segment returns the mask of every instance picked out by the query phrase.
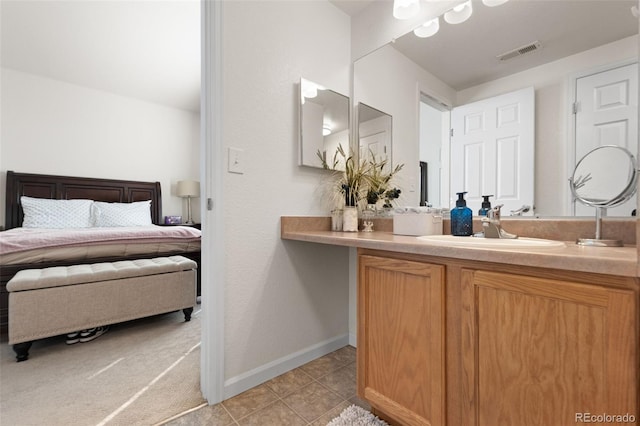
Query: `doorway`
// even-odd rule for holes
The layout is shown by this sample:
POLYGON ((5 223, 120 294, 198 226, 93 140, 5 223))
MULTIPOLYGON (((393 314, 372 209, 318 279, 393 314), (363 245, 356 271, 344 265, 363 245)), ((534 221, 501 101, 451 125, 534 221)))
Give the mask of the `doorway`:
POLYGON ((420 99, 419 112, 420 116, 419 123, 419 158, 421 174, 418 180, 420 183, 421 203, 435 207, 448 208, 450 204, 449 197, 449 142, 450 114, 451 108, 447 105, 426 94, 421 94, 420 99))

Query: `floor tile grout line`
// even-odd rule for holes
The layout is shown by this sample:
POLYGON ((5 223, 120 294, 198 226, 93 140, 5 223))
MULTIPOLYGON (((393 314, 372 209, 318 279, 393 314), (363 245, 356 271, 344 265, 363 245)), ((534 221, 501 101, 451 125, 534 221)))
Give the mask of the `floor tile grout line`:
POLYGON ((276 392, 275 392, 265 383, 263 383, 270 392, 274 394, 276 397, 275 401, 270 402, 263 406, 237 419, 233 416, 229 410, 224 405, 224 400, 220 403, 227 412, 235 422, 239 424, 239 421, 244 419, 254 414, 259 412, 268 407, 274 404, 279 399, 280 399, 276 392))
MULTIPOLYGON (((343 399, 337 404, 307 423, 309 425, 317 420, 327 413, 335 408, 343 402, 348 401, 348 400, 338 393, 332 389, 320 382, 319 380, 312 377, 312 382, 315 382, 323 388, 341 398, 343 399)), ((297 415, 305 421, 306 421, 306 418, 292 407, 283 399, 288 396, 289 396, 305 387, 310 386, 311 382, 295 390, 290 392, 282 397, 279 397, 281 401, 297 415)), ((343 367, 340 367, 324 375, 319 377, 320 378, 324 377, 332 373, 343 367)))
MULTIPOLYGON (((341 401, 333 407, 332 407, 313 420, 306 423, 309 425, 317 420, 342 403, 345 402, 349 403, 349 400, 336 391, 321 382, 319 380, 337 371, 348 366, 354 362, 354 360, 350 360, 339 364, 339 365, 327 372, 317 377, 312 376, 302 368, 305 364, 299 367, 303 373, 311 378, 312 381, 300 387, 281 396, 268 385, 269 381, 264 383, 265 387, 277 398, 273 401, 256 410, 237 419, 235 418, 224 404, 224 401, 220 402, 223 408, 229 415, 235 424, 239 425, 240 421, 265 409, 279 401, 283 403, 287 407, 293 411, 296 415, 306 422, 306 419, 292 407, 283 400, 289 396, 316 381, 316 383, 326 390, 339 397, 341 401)), ((335 358, 332 359, 337 361, 335 358)))
POLYGON ((239 425, 234 417, 224 404, 224 401, 223 401, 219 403, 219 404, 228 415, 229 415, 232 420, 234 424, 239 425))
POLYGON ((240 418, 236 419, 222 403, 225 409, 237 424, 242 420, 250 416, 260 412, 275 404, 278 401, 282 403, 292 411, 296 415, 309 425, 317 420, 344 402, 349 402, 348 399, 319 381, 319 380, 351 363, 351 361, 343 366, 337 368, 317 378, 317 379, 309 375, 312 381, 296 389, 281 396, 272 389, 268 384, 268 382, 265 383, 266 387, 276 396, 275 400, 256 410, 240 418), (337 404, 321 414, 319 416, 308 422, 304 416, 287 403, 284 399, 285 398, 295 393, 308 386, 313 382, 317 383, 319 386, 342 399, 337 404))

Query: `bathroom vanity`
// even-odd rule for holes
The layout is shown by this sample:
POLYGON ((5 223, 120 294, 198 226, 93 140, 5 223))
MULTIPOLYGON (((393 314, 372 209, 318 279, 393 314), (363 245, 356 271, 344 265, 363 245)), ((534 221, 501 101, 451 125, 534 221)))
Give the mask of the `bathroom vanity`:
POLYGON ((357 332, 358 336, 357 377, 359 396, 368 401, 378 415, 400 425, 573 425, 587 419, 620 420, 626 415, 627 424, 639 424, 639 282, 637 276, 637 250, 635 246, 611 248, 581 247, 569 242, 563 247, 502 249, 424 244, 417 238, 394 235, 390 232, 356 233, 329 232, 320 219, 282 218, 282 239, 358 247, 357 332))

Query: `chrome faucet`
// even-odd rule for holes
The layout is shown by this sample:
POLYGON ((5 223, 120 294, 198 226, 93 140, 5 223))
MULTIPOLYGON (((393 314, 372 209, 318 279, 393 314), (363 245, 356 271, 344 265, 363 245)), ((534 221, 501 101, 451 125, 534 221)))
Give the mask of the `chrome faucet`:
POLYGON ((483 228, 483 233, 485 238, 494 238, 513 239, 518 238, 518 236, 507 232, 502 229, 500 220, 501 214, 500 208, 504 205, 497 205, 488 211, 486 217, 482 217, 481 221, 483 228))
POLYGON ((526 205, 524 205, 519 208, 519 209, 510 211, 512 217, 513 216, 522 216, 523 213, 526 213, 530 211, 531 207, 532 206, 526 205))

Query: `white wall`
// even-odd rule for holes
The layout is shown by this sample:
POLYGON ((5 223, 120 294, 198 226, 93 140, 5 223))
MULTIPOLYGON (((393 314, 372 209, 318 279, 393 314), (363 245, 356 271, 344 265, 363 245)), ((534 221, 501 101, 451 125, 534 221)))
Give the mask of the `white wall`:
POLYGON ((328 175, 324 170, 298 166, 298 99, 296 83, 303 77, 342 93, 349 93, 350 69, 350 18, 326 1, 237 1, 223 3, 223 138, 225 149, 235 147, 243 150, 244 174, 224 174, 225 227, 225 398, 297 365, 317 349, 328 351, 346 344, 348 329, 348 249, 280 239, 280 215, 328 215, 329 207, 322 204, 319 188, 328 175))
MULTIPOLYGON (((2 87, 0 149, 0 186, 4 194, 7 170, 18 172, 147 181, 159 181, 162 187, 163 215, 186 214, 182 199, 175 196, 175 185, 178 180, 199 178, 198 154, 199 146, 199 114, 83 87, 6 68, 0 69, 2 87)), ((4 225, 5 195, 0 198, 0 223, 4 225)), ((199 219, 198 199, 194 203, 194 218, 199 219)))

